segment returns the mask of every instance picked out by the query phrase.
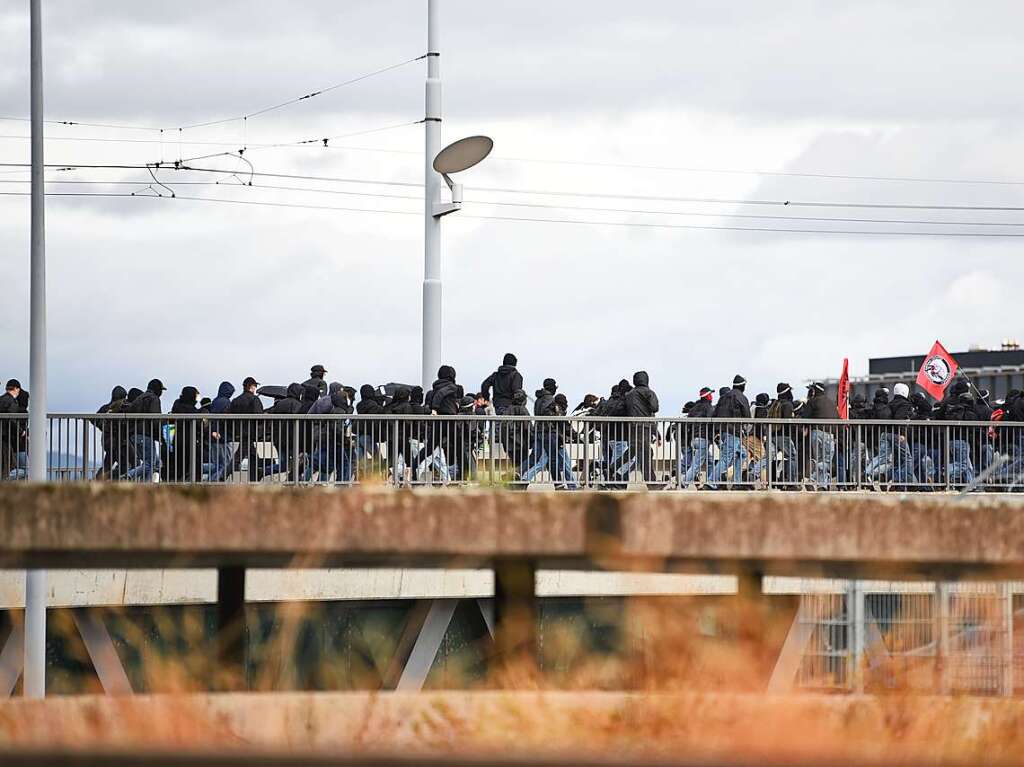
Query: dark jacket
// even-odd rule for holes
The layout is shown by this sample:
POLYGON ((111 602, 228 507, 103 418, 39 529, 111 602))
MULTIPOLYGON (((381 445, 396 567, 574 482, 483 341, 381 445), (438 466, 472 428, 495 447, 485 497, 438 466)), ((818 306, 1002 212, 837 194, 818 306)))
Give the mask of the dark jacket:
MULTIPOLYGON (((220 384, 217 395, 210 404, 209 411, 212 414, 220 414, 227 413, 232 401, 231 399, 235 391, 234 386, 229 382, 225 381, 220 384)), ((220 434, 221 441, 225 441, 229 440, 230 423, 226 421, 213 421, 210 425, 210 432, 220 434)))
POLYGON ((634 377, 634 388, 625 396, 627 413, 628 417, 642 417, 646 418, 655 416, 660 408, 656 393, 649 386, 649 378, 646 372, 638 372, 634 377))
POLYGON ((743 391, 737 388, 733 388, 721 396, 717 404, 714 409, 713 417, 718 418, 751 418, 751 413, 749 403, 743 391))
POLYGON ((896 420, 909 420, 913 417, 915 410, 913 403, 907 398, 901 395, 895 395, 888 405, 891 419, 896 420))
POLYGON ((819 393, 814 396, 809 398, 801 414, 803 418, 808 419, 822 420, 829 419, 838 419, 839 415, 836 403, 827 394, 819 393))
MULTIPOLYGON (((117 386, 112 389, 110 401, 99 408, 96 414, 114 414, 122 412, 127 406, 127 390, 123 387, 117 386)), ((110 420, 104 419, 93 423, 101 431, 103 448, 108 451, 112 449, 114 443, 119 441, 118 434, 124 430, 110 420)))
POLYGON ((262 414, 264 410, 262 403, 258 395, 244 391, 233 399, 226 411, 228 414, 250 414, 255 415, 262 414))
MULTIPOLYGON (((373 386, 365 384, 360 387, 360 399, 355 408, 357 414, 367 416, 380 415, 384 413, 384 408, 373 386)), ((354 431, 359 434, 375 436, 379 441, 381 437, 381 424, 379 420, 367 418, 354 421, 354 431)))
POLYGON ((463 387, 455 382, 453 378, 440 378, 435 380, 430 391, 425 396, 425 405, 431 411, 441 415, 455 415, 459 413, 460 402, 464 395, 463 387))
POLYGON ((523 378, 514 365, 502 365, 482 382, 480 392, 487 399, 492 401, 496 413, 501 415, 512 405, 515 392, 523 389, 523 378), (493 395, 490 394, 493 388, 493 395))
POLYGON ((303 403, 301 401, 303 393, 303 384, 291 383, 286 390, 287 396, 275 402, 266 412, 271 414, 280 415, 295 415, 302 412, 303 403))
POLYGON ((688 418, 695 419, 704 419, 713 417, 714 408, 711 402, 704 398, 699 398, 693 405, 688 414, 688 418))
MULTIPOLYGON (((131 414, 158 414, 162 412, 160 393, 146 390, 135 399, 128 409, 131 414)), ((162 440, 162 422, 157 419, 141 419, 135 421, 130 428, 131 433, 157 441, 162 440)))
POLYGON ((892 420, 892 412, 888 398, 883 392, 877 392, 874 396, 870 411, 870 419, 875 420, 892 420))

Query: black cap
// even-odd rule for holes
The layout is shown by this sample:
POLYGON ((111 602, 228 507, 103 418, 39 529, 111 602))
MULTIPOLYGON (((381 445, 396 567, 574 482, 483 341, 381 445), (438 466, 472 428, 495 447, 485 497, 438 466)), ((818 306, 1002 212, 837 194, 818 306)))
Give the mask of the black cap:
POLYGON ((243 384, 243 388, 251 386, 260 386, 259 382, 251 376, 244 378, 243 384))
POLYGON ((506 353, 503 358, 502 365, 516 366, 518 363, 517 358, 514 354, 510 353, 506 353))
POLYGON ((321 364, 317 364, 311 367, 311 373, 319 373, 323 374, 328 372, 326 368, 321 364))
POLYGON ((741 386, 747 383, 746 379, 742 375, 736 374, 733 379, 733 386, 741 386))
POLYGON ((212 404, 212 402, 211 398, 207 397, 203 397, 200 401, 200 406, 207 406, 212 404))
POLYGON ((787 383, 781 382, 777 384, 776 390, 778 395, 784 394, 792 391, 791 386, 787 383))
POLYGON ((813 382, 808 384, 807 389, 816 393, 824 393, 825 389, 824 384, 819 382, 813 382))
POLYGON ((13 378, 8 380, 6 384, 5 389, 9 390, 10 389, 15 388, 22 389, 21 384, 19 380, 13 378))
POLYGON ((147 391, 159 394, 167 390, 163 383, 159 379, 152 379, 147 385, 147 391))
POLYGON ((713 394, 713 390, 708 387, 702 387, 699 392, 699 397, 703 397, 708 394, 713 394))
POLYGON ((543 388, 553 394, 557 391, 557 384, 554 378, 545 378, 543 382, 543 388))
POLYGON ((770 401, 770 396, 766 393, 759 393, 755 399, 756 404, 763 406, 768 405, 770 401))

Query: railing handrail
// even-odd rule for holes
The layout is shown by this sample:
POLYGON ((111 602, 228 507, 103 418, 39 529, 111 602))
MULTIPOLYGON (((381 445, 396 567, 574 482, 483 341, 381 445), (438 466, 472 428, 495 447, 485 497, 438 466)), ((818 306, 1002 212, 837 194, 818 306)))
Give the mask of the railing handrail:
MULTIPOLYGON (((787 419, 771 418, 691 418, 683 416, 621 417, 608 417, 584 415, 548 416, 519 416, 484 414, 445 415, 435 414, 294 414, 162 413, 156 414, 126 413, 71 413, 55 412, 48 415, 49 419, 122 422, 135 420, 226 421, 268 420, 339 421, 419 421, 430 420, 463 422, 469 420, 504 422, 601 423, 645 423, 649 424, 674 423, 702 425, 733 424, 748 425, 794 425, 809 424, 852 427, 860 425, 874 426, 975 427, 997 426, 1001 427, 1024 426, 1024 422, 1004 421, 983 421, 830 419, 811 419, 796 417, 787 419)), ((27 420, 28 414, 0 414, 0 421, 27 420)))

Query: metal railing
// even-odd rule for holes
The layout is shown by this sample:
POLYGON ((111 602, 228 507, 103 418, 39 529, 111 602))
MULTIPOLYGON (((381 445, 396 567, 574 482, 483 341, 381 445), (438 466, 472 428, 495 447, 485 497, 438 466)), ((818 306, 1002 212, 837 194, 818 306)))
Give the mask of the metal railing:
MULTIPOLYGON (((827 491, 866 489, 912 491, 1024 490, 1024 424, 1005 423, 912 421, 908 422, 655 418, 650 419, 552 418, 518 416, 330 415, 325 416, 177 414, 147 415, 50 414, 48 477, 55 481, 103 480, 214 483, 274 482, 300 484, 388 483, 393 485, 508 484, 517 488, 541 483, 560 489, 620 489, 646 484, 649 488, 715 490, 764 489, 827 491)), ((0 416, 0 480, 24 479, 27 462, 27 416, 0 416)))

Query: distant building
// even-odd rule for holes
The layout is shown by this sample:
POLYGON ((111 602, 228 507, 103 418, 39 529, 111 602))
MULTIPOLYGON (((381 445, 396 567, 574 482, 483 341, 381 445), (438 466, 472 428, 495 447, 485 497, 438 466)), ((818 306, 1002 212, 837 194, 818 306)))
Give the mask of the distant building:
MULTIPOLYGON (((978 389, 987 389, 991 395, 991 401, 1004 398, 1009 390, 1015 389, 1024 390, 1024 351, 1016 341, 1004 341, 1000 349, 983 349, 975 348, 962 352, 950 352, 963 372, 978 389)), ((926 354, 869 359, 869 372, 867 376, 851 377, 851 393, 861 393, 870 401, 875 390, 881 387, 891 388, 897 383, 907 383, 913 391, 918 390, 915 381, 926 354)), ((825 382, 834 394, 838 384, 837 378, 825 382)))

